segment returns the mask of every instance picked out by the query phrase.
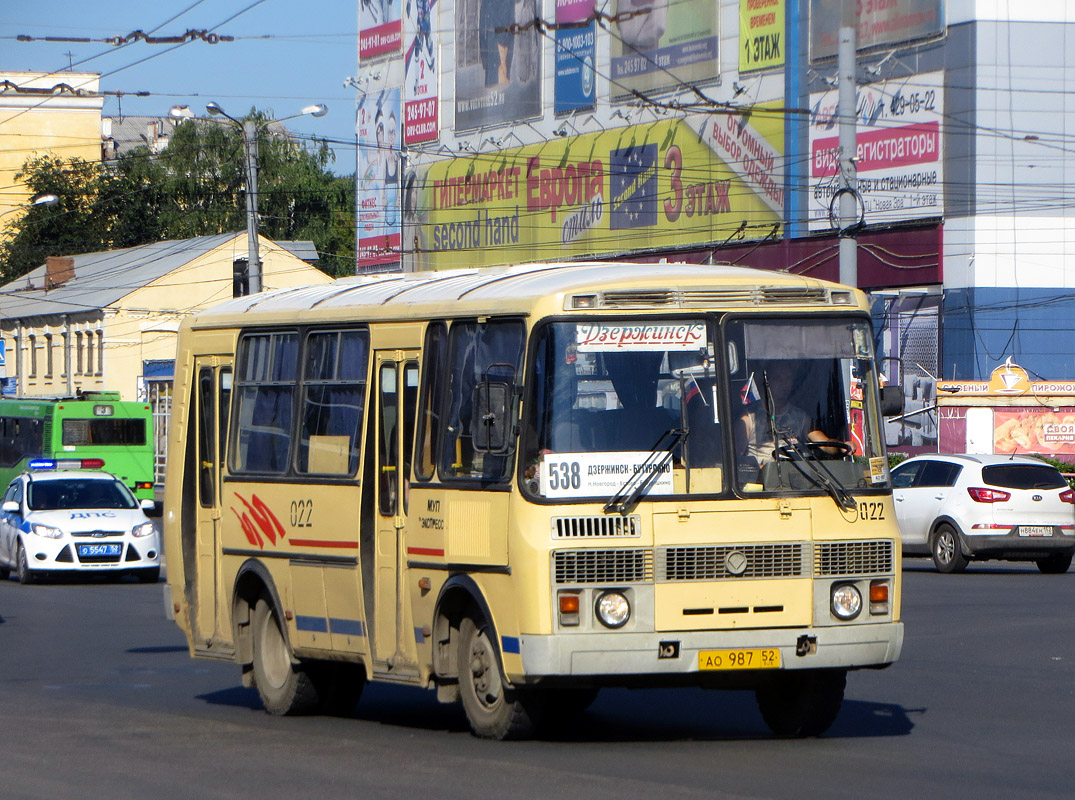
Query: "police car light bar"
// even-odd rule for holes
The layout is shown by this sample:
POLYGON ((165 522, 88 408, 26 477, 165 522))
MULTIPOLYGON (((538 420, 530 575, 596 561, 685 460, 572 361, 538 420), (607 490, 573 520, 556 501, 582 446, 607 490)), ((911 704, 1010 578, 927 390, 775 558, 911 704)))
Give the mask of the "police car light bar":
POLYGON ((103 468, 105 463, 103 459, 96 458, 80 459, 49 459, 41 458, 31 460, 28 465, 29 470, 43 470, 98 469, 103 468))

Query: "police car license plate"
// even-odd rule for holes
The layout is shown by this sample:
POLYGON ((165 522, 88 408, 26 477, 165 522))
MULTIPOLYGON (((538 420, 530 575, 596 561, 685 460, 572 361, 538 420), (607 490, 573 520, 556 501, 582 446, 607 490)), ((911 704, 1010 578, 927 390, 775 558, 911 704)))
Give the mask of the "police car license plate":
POLYGON ((78 555, 80 559, 87 558, 117 556, 121 554, 122 544, 83 544, 78 546, 78 555))

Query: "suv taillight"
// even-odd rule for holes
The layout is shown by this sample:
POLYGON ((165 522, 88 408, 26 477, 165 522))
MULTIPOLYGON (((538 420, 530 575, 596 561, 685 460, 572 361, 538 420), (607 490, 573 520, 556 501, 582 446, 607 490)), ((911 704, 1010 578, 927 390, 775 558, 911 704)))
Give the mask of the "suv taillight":
POLYGON ((1009 500, 1011 496, 1010 493, 986 488, 969 487, 968 492, 974 501, 982 503, 990 503, 1005 502, 1009 500))
POLYGON ((1060 493, 1059 497, 1063 502, 1068 503, 1075 504, 1075 490, 1069 489, 1060 493))

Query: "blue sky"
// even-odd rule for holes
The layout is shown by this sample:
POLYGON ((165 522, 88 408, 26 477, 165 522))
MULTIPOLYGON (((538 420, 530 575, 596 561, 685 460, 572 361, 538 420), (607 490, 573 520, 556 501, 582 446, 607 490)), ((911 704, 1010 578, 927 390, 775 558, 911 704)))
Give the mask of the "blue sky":
POLYGON ((166 115, 173 105, 187 105, 199 115, 205 115, 205 104, 215 100, 232 116, 241 117, 253 106, 284 119, 312 103, 326 103, 330 112, 323 118, 302 117, 286 123, 293 132, 337 140, 334 171, 344 174, 354 173, 355 90, 344 86, 345 81, 357 73, 357 0, 107 0, 101 3, 84 0, 0 0, 0 71, 63 71, 69 69, 100 73, 102 91, 128 93, 125 97, 106 96, 104 115, 166 115), (181 36, 188 30, 206 30, 235 37, 236 41, 211 44, 198 40, 180 46, 139 41, 119 47, 103 42, 20 42, 16 37, 86 37, 97 40, 122 37, 138 30, 153 36, 181 36), (134 92, 150 92, 150 97, 133 97, 134 92))

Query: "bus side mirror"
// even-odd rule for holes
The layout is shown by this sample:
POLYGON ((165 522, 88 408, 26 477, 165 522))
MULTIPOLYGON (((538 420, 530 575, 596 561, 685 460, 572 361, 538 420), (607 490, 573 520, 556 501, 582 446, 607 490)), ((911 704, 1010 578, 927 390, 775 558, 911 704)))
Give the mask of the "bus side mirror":
POLYGON ((477 452, 504 455, 509 454, 510 430, 510 422, 507 414, 510 407, 511 389, 508 383, 487 380, 475 386, 473 397, 474 414, 472 420, 473 449, 477 452))
POLYGON ((904 398, 902 387, 894 385, 881 387, 880 399, 881 411, 882 415, 886 417, 896 416, 902 414, 904 409, 904 398))

